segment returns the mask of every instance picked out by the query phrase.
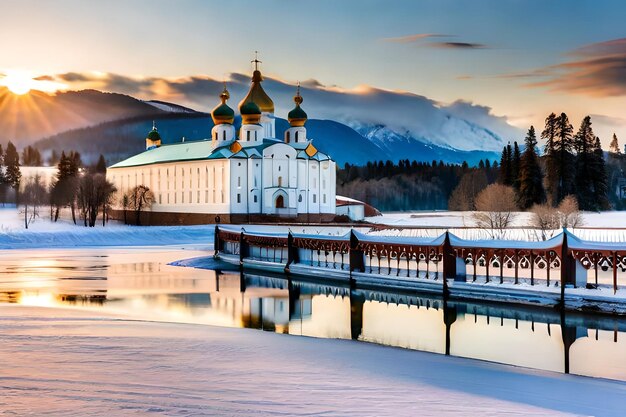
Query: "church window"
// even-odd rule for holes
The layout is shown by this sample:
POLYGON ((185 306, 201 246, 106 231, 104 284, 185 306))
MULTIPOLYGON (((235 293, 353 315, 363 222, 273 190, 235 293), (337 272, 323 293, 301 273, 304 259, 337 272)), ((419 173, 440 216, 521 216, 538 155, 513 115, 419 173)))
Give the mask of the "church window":
POLYGON ((279 173, 281 171, 281 167, 279 164, 278 169, 279 173))
POLYGON ((314 178, 313 179, 313 188, 316 188, 317 186, 317 182, 316 180, 318 179, 314 178))
POLYGON ((237 196, 237 203, 241 203, 241 194, 238 193, 237 196))
POLYGON ((286 143, 290 143, 290 132, 287 132, 286 135, 286 143))
POLYGON ((295 141, 298 142, 299 134, 299 133, 297 130, 295 133, 295 141))
POLYGON ((282 187, 282 176, 279 176, 278 179, 278 187, 282 187))
POLYGON ((254 176, 254 185, 256 188, 257 184, 257 178, 258 177, 254 176))
POLYGON ((255 141, 257 141, 257 133, 259 133, 255 131, 254 138, 255 141))
POLYGON ((207 188, 209 187, 209 183, 208 176, 209 178, 208 171, 208 167, 209 166, 205 167, 205 187, 207 188))
POLYGON ((246 137, 247 135, 247 141, 250 141, 250 131, 245 132, 247 133, 246 137))
POLYGON ((322 181, 322 188, 325 189, 326 187, 326 181, 324 178, 322 181))
POLYGON ((177 204, 177 194, 178 193, 174 192, 174 204, 177 204))
POLYGON ((199 205, 200 201, 200 191, 197 191, 197 202, 199 205))
POLYGON ((189 191, 189 203, 192 203, 193 201, 192 195, 192 191, 189 191))
POLYGON ((238 177, 237 179, 237 183, 238 187, 241 187, 241 177, 238 177))
POLYGON ((227 131, 223 130, 222 139, 225 140, 226 140, 226 132, 227 131))
POLYGON ((316 203, 316 194, 313 194, 313 203, 316 203))
POLYGON ((254 195, 253 198, 254 203, 257 203, 257 195, 254 195))
POLYGON ((326 204, 326 194, 323 194, 323 204, 326 204))
POLYGON ((170 204, 170 193, 167 193, 167 204, 170 204))
POLYGON ((239 161, 238 166, 241 166, 241 162, 240 163, 239 161))
POLYGON ((183 203, 184 205, 185 201, 185 193, 183 192, 181 192, 181 203, 183 203))
POLYGON ((224 199, 224 191, 222 190, 220 195, 221 199, 220 202, 223 203, 224 199))
POLYGON ((162 196, 163 195, 159 194, 159 204, 162 204, 162 196))
POLYGON ((298 202, 302 202, 303 201, 303 197, 302 194, 300 194, 298 200, 298 202))
POLYGON ((205 198, 204 200, 205 204, 208 203, 208 190, 205 190, 205 198))
POLYGON ((214 139, 217 140, 218 138, 218 134, 216 131, 214 134, 214 139))

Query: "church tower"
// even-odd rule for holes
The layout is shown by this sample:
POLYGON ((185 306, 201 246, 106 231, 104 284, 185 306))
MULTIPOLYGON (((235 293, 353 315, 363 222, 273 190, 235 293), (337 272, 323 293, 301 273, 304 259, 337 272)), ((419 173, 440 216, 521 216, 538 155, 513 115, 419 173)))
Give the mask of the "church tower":
POLYGON ((260 140, 264 138, 275 138, 275 127, 274 104, 261 85, 263 78, 259 68, 260 62, 257 57, 251 62, 255 65, 255 69, 253 73, 251 87, 247 95, 239 104, 240 108, 246 104, 252 102, 257 105, 261 112, 261 116, 259 122, 263 129, 260 140))
POLYGON ((215 107, 211 113, 212 118, 215 126, 212 129, 212 147, 214 148, 222 144, 235 138, 235 129, 233 125, 235 115, 233 109, 229 107, 226 103, 230 96, 225 84, 223 91, 220 95, 221 104, 215 107))
POLYGON ((287 129, 285 133, 285 143, 304 143, 307 141, 305 124, 308 118, 306 113, 300 106, 303 101, 303 99, 300 93, 300 87, 298 83, 297 94, 294 96, 295 108, 288 113, 288 120, 290 124, 290 128, 287 129))
POLYGON ((146 138, 146 150, 157 148, 161 146, 161 137, 157 130, 156 125, 154 120, 152 129, 148 134, 146 138))

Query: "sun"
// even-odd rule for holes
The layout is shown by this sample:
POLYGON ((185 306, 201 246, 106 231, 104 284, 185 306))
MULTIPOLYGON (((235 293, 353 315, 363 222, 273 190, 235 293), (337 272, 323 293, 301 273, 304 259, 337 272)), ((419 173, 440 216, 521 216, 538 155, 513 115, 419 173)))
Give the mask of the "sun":
POLYGON ((0 80, 0 84, 5 86, 13 93, 17 95, 23 95, 28 93, 34 86, 36 81, 31 77, 24 73, 14 72, 8 74, 0 80))
POLYGON ((26 71, 9 70, 4 73, 4 75, 0 73, 0 86, 5 86, 12 93, 16 95, 24 95, 28 93, 32 90, 42 91, 48 93, 55 93, 60 90, 64 90, 69 87, 65 84, 61 83, 48 76, 42 77, 33 76, 30 72, 26 71))

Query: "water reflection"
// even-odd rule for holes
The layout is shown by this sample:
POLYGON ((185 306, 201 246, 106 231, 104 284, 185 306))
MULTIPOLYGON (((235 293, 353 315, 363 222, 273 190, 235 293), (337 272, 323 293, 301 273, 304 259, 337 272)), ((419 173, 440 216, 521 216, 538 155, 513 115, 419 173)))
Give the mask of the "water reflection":
POLYGON ((445 300, 437 296, 362 289, 298 279, 288 280, 283 276, 243 273, 229 269, 201 270, 167 265, 170 261, 207 254, 201 251, 174 249, 118 249, 47 251, 10 251, 0 254, 0 302, 37 306, 54 306, 100 310, 133 318, 251 328, 287 334, 329 338, 348 339, 555 371, 626 380, 626 324, 622 318, 580 314, 566 314, 550 309, 445 300))

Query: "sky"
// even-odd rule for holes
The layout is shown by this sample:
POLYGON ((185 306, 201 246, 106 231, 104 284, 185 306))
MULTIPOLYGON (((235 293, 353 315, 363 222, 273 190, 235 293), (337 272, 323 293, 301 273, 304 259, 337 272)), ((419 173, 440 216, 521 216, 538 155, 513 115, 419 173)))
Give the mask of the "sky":
MULTIPOLYGON (((583 116, 590 114, 606 148, 613 130, 626 137, 626 58, 625 1, 609 0, 482 0, 328 1, 274 0, 258 1, 145 0, 93 2, 69 0, 32 1, 26 0, 0 0, 2 19, 0 26, 0 75, 23 71, 66 88, 102 87, 149 98, 166 98, 170 82, 202 77, 228 81, 235 74, 249 74, 256 49, 265 75, 287 83, 306 82, 328 90, 361 91, 369 87, 418 94, 446 105, 461 100, 487 107, 494 116, 505 116, 510 124, 525 130, 531 123, 541 127, 548 113, 565 111, 576 128, 583 116), (96 84, 98 78, 108 82, 96 84)), ((214 98, 207 98, 207 108, 214 106, 214 98)))

